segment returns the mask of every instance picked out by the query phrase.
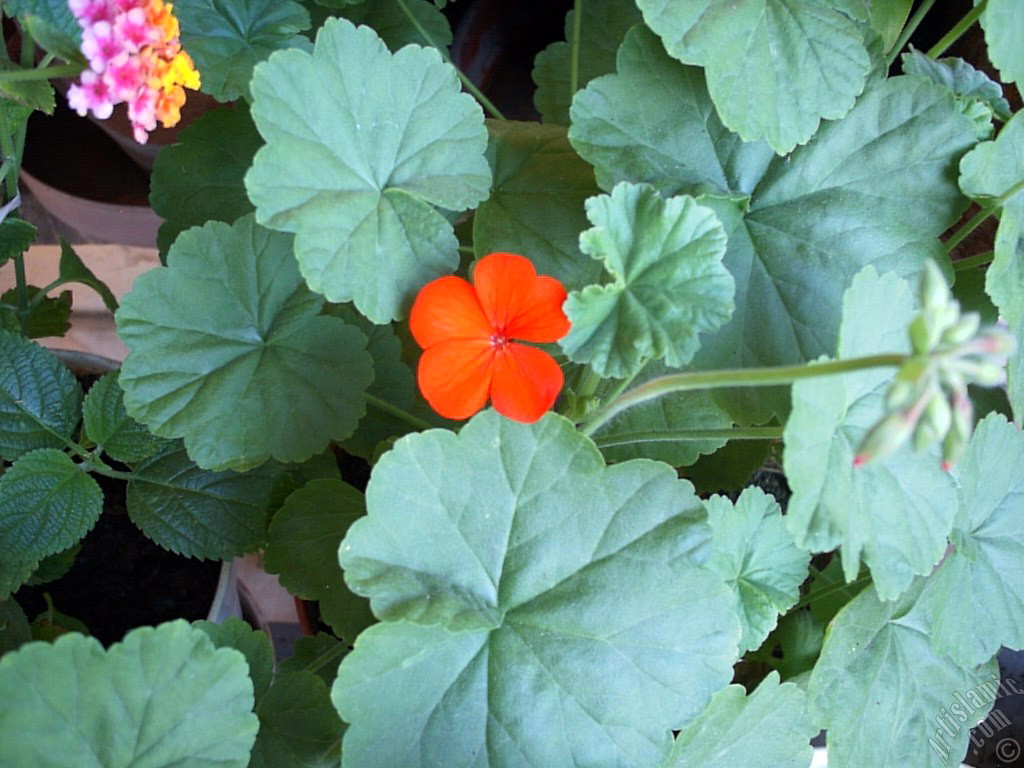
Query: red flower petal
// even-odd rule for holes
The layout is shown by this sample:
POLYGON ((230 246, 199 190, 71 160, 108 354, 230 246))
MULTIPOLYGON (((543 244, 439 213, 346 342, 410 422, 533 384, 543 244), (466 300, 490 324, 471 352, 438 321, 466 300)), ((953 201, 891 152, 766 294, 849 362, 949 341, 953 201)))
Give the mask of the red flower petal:
POLYGON ((559 366, 550 355, 537 348, 511 343, 495 355, 490 392, 493 405, 498 412, 513 420, 530 423, 538 420, 554 403, 564 383, 564 377, 559 366))
POLYGON ((440 342, 455 339, 468 339, 489 340, 493 328, 484 313, 473 287, 464 279, 452 276, 437 279, 427 284, 418 295, 411 310, 409 320, 411 333, 420 347, 426 349, 440 342))
POLYGON ((476 264, 473 274, 474 286, 484 312, 494 328, 510 338, 541 342, 556 341, 569 331, 569 322, 562 311, 561 306, 567 295, 558 281, 550 277, 538 277, 532 263, 527 259, 516 254, 494 253, 483 258, 476 264))
POLYGON ((485 405, 491 384, 495 350, 488 340, 455 339, 437 342, 425 350, 420 358, 417 375, 419 387, 424 397, 436 412, 449 419, 464 419, 470 417, 485 405))

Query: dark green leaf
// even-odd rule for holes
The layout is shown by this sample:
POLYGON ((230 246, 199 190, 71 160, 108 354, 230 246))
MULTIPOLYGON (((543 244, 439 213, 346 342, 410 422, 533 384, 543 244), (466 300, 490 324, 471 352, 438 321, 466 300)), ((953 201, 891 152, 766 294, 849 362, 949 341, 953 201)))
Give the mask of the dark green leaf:
POLYGON ((268 572, 279 574, 280 583, 292 593, 304 599, 319 600, 322 618, 340 636, 352 643, 359 633, 374 621, 367 600, 351 593, 344 581, 338 561, 338 547, 350 525, 365 514, 365 503, 361 493, 340 480, 314 480, 293 494, 275 516, 268 532, 264 563, 268 572))
POLYGON ((42 447, 63 447, 66 439, 70 438, 79 420, 83 392, 74 377, 52 354, 25 338, 0 330, 0 457, 10 461, 30 450, 42 447))
POLYGON ((373 29, 393 53, 409 43, 427 47, 436 46, 445 51, 451 45, 453 37, 448 19, 432 4, 423 0, 402 0, 401 6, 397 0, 370 0, 366 2, 348 3, 333 15, 345 18, 357 25, 366 25, 373 29), (417 24, 429 35, 430 41, 426 40, 418 28, 417 24), (406 14, 406 10, 416 18, 415 24, 406 14))
POLYGON ((84 61, 79 51, 82 37, 81 28, 69 8, 66 0, 5 0, 4 5, 5 13, 18 16, 19 20, 28 30, 35 41, 48 51, 70 62, 84 61))
POLYGON ((253 629, 243 620, 236 618, 230 618, 220 624, 204 620, 193 622, 192 626, 203 631, 218 648, 232 648, 240 652, 245 658, 248 665, 248 674, 252 681, 257 707, 262 696, 270 686, 273 675, 274 662, 272 649, 269 638, 265 632, 253 629))
POLYGON ((344 727, 331 702, 328 686, 320 677, 309 672, 279 672, 272 686, 257 704, 256 712, 260 721, 260 729, 248 768, 328 768, 339 765, 340 742, 344 727))
POLYGON ((340 480, 341 476, 336 457, 332 449, 327 450, 302 463, 279 465, 281 473, 274 483, 268 509, 271 514, 270 519, 282 507, 289 496, 294 492, 302 488, 309 482, 315 479, 335 479, 340 480))
POLYGON ((173 444, 169 449, 140 463, 135 469, 127 489, 127 505, 129 514, 146 535, 164 548, 191 557, 224 560, 253 550, 264 543, 266 532, 265 512, 270 492, 279 470, 269 465, 242 474, 203 470, 193 464, 180 444, 173 444))
MULTIPOLYGON (((54 89, 46 79, 12 80, 0 78, 0 96, 14 101, 31 109, 40 111, 48 115, 53 113, 55 106, 55 100, 54 89)), ((21 67, 9 60, 0 59, 0 73, 22 71, 21 67)))
POLYGON ((0 602, 0 656, 15 650, 22 645, 31 641, 32 637, 31 629, 27 618, 20 606, 14 599, 10 598, 0 602))
POLYGON ((8 216, 0 224, 0 266, 4 265, 8 260, 25 252, 35 239, 38 231, 34 225, 24 220, 8 216))
POLYGON ((217 0, 176 0, 173 11, 179 20, 181 44, 191 57, 201 75, 201 90, 222 102, 232 101, 242 96, 249 98, 249 86, 254 67, 275 51, 294 47, 308 48, 308 40, 299 33, 310 26, 309 14, 300 4, 289 0, 236 0, 228 4, 217 0))
POLYGON ((100 378, 90 389, 83 403, 83 419, 85 434, 106 453, 117 461, 133 463, 154 455, 165 445, 166 441, 153 435, 143 426, 126 414, 123 402, 123 393, 119 385, 117 372, 111 372, 100 378))
POLYGON ((29 580, 36 565, 35 561, 23 561, 13 560, 6 556, 0 558, 0 600, 7 600, 21 585, 29 580))
POLYGON ((164 256, 178 235, 189 227, 200 226, 211 220, 230 223, 254 209, 245 192, 244 176, 251 164, 253 156, 262 143, 247 109, 240 104, 231 109, 217 109, 207 112, 180 133, 178 143, 162 149, 153 165, 150 200, 155 212, 165 219, 158 232, 158 244, 164 256))
MULTIPOLYGON (((70 327, 70 318, 72 302, 72 295, 70 291, 63 291, 58 296, 43 298, 32 310, 28 318, 26 336, 33 339, 51 336, 63 336, 70 327)), ((0 306, 0 317, 0 328, 15 333, 20 333, 22 329, 15 307, 17 302, 17 290, 13 288, 0 295, 0 306)), ((40 287, 29 285, 25 293, 30 301, 42 291, 40 287)))
POLYGON ((0 764, 10 768, 39 768, 43 766, 74 766, 78 768, 106 768, 110 766, 188 766, 192 768, 245 768, 259 726, 253 711, 253 691, 242 655, 232 649, 216 649, 204 633, 180 620, 156 627, 135 629, 106 652, 97 640, 77 634, 65 634, 52 644, 31 643, 0 660, 0 737, 0 764))
POLYGON ((69 548, 46 557, 39 561, 37 566, 26 583, 33 585, 44 584, 58 579, 64 576, 74 564, 81 547, 81 542, 69 548))
POLYGON ((681 475, 693 482, 699 495, 704 496, 714 493, 725 493, 739 490, 746 486, 751 477, 765 462, 769 455, 772 444, 769 440, 732 440, 723 447, 711 454, 698 457, 695 463, 681 469, 681 475))
POLYGON ((20 456, 0 477, 0 553, 2 557, 20 561, 33 561, 68 548, 79 541, 95 524, 102 512, 103 494, 96 482, 63 452, 55 449, 39 449, 20 456))
POLYGON ((118 302, 108 286, 101 280, 85 265, 69 243, 61 237, 60 245, 61 249, 59 268, 59 280, 63 283, 81 283, 93 289, 102 299, 106 307, 113 312, 118 308, 118 302))
POLYGON ((119 336, 131 350, 119 374, 127 412, 161 437, 183 437, 190 456, 203 468, 245 470, 272 458, 285 462, 300 462, 324 450, 330 440, 349 437, 365 410, 363 395, 374 374, 364 335, 336 318, 319 315, 323 300, 309 291, 301 278, 291 248, 292 237, 255 226, 251 214, 230 225, 215 221, 182 234, 170 252, 167 268, 153 270, 139 277, 116 315, 119 336))
POLYGON ((373 30, 333 18, 321 28, 313 56, 297 50, 282 52, 256 70, 253 81, 253 119, 268 145, 259 150, 245 183, 261 224, 296 234, 295 253, 309 287, 337 303, 353 300, 360 312, 379 324, 400 317, 411 303, 414 293, 430 280, 452 271, 458 263, 457 242, 450 224, 433 206, 459 212, 475 205, 489 194, 491 176, 484 155, 487 140, 481 109, 468 94, 461 93, 454 69, 435 51, 409 45, 392 55, 373 30))
POLYGON ((327 685, 331 685, 337 676, 337 669, 342 659, 348 650, 348 646, 332 635, 319 631, 316 635, 299 638, 295 643, 293 655, 281 661, 278 667, 279 672, 307 672, 319 675, 327 685))
POLYGON ((565 128, 528 123, 491 121, 488 125, 491 137, 487 153, 494 177, 494 188, 489 199, 480 204, 473 218, 473 245, 477 258, 495 252, 510 252, 525 255, 533 262, 539 273, 557 278, 569 289, 580 288, 597 281, 602 273, 599 263, 581 253, 578 245, 580 232, 589 226, 583 209, 586 199, 599 193, 592 168, 580 158, 568 143, 565 128))

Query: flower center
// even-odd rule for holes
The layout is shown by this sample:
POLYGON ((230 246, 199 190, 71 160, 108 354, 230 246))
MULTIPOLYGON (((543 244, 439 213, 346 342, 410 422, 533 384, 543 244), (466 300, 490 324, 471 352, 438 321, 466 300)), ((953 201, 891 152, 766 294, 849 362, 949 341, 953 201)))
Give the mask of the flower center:
POLYGON ((508 343, 508 338, 503 332, 497 331, 490 335, 490 344, 499 351, 504 349, 508 343))

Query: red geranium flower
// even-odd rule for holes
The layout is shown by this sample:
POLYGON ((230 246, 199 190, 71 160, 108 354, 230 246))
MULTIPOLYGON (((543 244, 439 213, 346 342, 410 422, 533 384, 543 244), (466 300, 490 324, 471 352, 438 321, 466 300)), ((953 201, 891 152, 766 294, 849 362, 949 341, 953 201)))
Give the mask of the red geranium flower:
POLYGON ((565 381, 559 365, 544 351, 512 341, 555 342, 568 332, 570 324, 561 308, 567 294, 557 279, 538 275, 530 261, 519 255, 495 252, 478 261, 473 272, 474 285, 456 276, 443 277, 423 286, 410 313, 410 330, 423 351, 418 368, 418 384, 425 398, 440 415, 453 419, 466 419, 482 408, 490 398, 496 410, 512 420, 534 423, 552 406, 565 381))

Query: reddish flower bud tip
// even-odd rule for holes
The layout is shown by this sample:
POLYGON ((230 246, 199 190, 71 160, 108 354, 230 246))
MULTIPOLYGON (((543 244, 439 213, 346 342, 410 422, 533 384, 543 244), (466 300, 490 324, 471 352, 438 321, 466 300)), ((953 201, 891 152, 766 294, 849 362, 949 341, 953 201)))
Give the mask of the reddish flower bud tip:
POLYGON ((941 467, 944 471, 949 472, 952 468, 952 463, 947 460, 941 460, 941 467))
POLYGON ((864 465, 868 462, 869 458, 867 455, 862 453, 855 456, 853 460, 853 466, 855 469, 860 467, 864 465))

